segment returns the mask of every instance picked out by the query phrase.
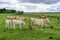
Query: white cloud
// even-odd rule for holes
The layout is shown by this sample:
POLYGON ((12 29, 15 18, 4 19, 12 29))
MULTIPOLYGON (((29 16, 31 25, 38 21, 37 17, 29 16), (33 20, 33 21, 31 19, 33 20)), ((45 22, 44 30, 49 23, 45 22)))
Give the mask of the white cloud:
POLYGON ((0 2, 8 2, 10 4, 0 4, 1 5, 0 8, 4 8, 13 9, 26 11, 30 11, 28 12, 32 11, 35 12, 33 11, 37 12, 35 11, 40 12, 38 11, 43 12, 47 11, 45 12, 49 11, 57 11, 55 10, 60 11, 56 8, 60 8, 60 2, 53 4, 49 5, 41 3, 39 4, 27 3, 19 3, 19 1, 17 0, 0 0, 0 2), (52 10, 52 9, 53 9, 54 10, 52 10))

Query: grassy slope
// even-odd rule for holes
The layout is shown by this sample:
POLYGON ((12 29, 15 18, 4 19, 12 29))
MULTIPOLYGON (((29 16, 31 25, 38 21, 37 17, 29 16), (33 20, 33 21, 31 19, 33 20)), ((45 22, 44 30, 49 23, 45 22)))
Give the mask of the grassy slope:
MULTIPOLYGON (((41 28, 39 26, 35 26, 34 24, 32 31, 30 29, 29 31, 28 24, 29 24, 27 19, 26 22, 27 25, 22 28, 24 29, 19 29, 18 25, 17 24, 16 30, 10 29, 6 29, 5 26, 5 20, 7 15, 11 15, 15 16, 13 15, 15 14, 0 14, 0 40, 60 40, 60 24, 59 26, 60 23, 58 24, 57 20, 54 18, 50 18, 51 23, 49 24, 51 25, 47 25, 47 26, 43 28, 43 30, 41 30, 41 28), (53 29, 49 28, 53 26, 53 29), (50 38, 49 39, 49 37, 50 37, 50 38), (54 38, 51 38, 52 37, 54 38)), ((24 14, 22 15, 21 16, 36 17, 39 18, 36 16, 32 16, 32 14, 24 14)), ((54 14, 52 15, 58 16, 60 16, 59 12, 57 15, 56 13, 54 14)), ((50 14, 43 13, 46 15, 51 15, 53 14, 48 13, 50 14)), ((16 16, 20 16, 20 15, 15 15, 16 16)), ((43 15, 41 14, 37 13, 40 15, 43 15)), ((36 15, 35 13, 34 15, 36 15)))

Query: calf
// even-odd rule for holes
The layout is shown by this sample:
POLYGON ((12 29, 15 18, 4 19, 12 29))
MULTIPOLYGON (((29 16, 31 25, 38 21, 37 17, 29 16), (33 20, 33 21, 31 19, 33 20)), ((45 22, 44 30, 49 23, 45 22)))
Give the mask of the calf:
POLYGON ((14 30, 15 29, 15 25, 18 24, 20 25, 20 30, 21 28, 21 27, 25 25, 25 22, 20 20, 13 19, 12 21, 13 25, 14 30))

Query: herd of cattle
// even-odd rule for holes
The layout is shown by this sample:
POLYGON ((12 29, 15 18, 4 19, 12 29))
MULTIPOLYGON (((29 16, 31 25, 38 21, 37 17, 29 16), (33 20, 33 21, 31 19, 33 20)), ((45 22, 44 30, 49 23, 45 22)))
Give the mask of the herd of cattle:
POLYGON ((41 27, 41 30, 45 24, 49 24, 50 22, 49 18, 47 18, 47 17, 43 15, 43 16, 40 17, 42 18, 32 18, 24 17, 12 16, 7 16, 5 21, 6 25, 6 28, 10 29, 8 28, 13 27, 15 30, 15 27, 18 23, 20 25, 20 29, 22 29, 22 25, 23 26, 27 25, 25 21, 25 20, 29 20, 29 25, 32 26, 33 24, 38 25, 41 27))
POLYGON ((5 20, 6 24, 6 28, 8 28, 8 30, 11 26, 15 29, 16 24, 19 24, 20 25, 20 29, 23 28, 21 27, 27 25, 25 22, 25 20, 29 20, 29 25, 32 27, 33 24, 38 25, 41 27, 41 30, 43 26, 50 23, 49 17, 48 19, 46 16, 42 15, 41 18, 37 19, 39 18, 32 18, 24 17, 12 16, 7 16, 6 18, 6 22, 5 20))

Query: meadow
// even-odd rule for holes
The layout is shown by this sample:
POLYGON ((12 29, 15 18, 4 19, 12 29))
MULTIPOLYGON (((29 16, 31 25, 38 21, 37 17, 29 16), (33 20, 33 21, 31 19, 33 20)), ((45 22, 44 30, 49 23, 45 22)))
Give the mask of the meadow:
POLYGON ((24 21, 26 22, 26 25, 21 29, 19 29, 19 25, 16 25, 16 29, 15 30, 11 28, 10 29, 6 29, 5 22, 6 16, 22 16, 27 17, 31 18, 29 17, 39 18, 40 15, 44 15, 55 16, 60 16, 60 12, 38 12, 40 13, 36 12, 32 13, 34 12, 29 13, 27 11, 26 13, 21 15, 11 14, 3 14, 5 13, 1 14, 0 12, 0 40, 60 40, 60 20, 57 20, 56 17, 48 17, 50 20, 50 24, 46 25, 43 29, 42 31, 41 28, 38 26, 34 25, 32 26, 32 30, 30 30, 28 24, 29 26, 29 20, 24 21))

